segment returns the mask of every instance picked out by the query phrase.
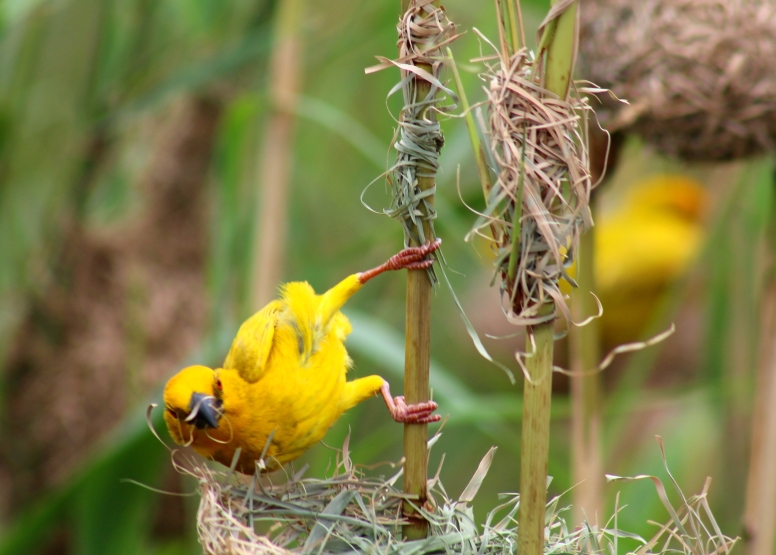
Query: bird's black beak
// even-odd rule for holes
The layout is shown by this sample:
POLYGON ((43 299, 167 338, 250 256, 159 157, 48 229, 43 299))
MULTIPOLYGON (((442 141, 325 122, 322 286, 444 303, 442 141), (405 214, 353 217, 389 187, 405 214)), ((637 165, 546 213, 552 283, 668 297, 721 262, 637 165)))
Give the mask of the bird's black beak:
POLYGON ((193 393, 190 402, 190 413, 184 421, 192 423, 199 429, 208 428, 217 428, 221 412, 220 410, 222 402, 217 398, 199 393, 193 393))

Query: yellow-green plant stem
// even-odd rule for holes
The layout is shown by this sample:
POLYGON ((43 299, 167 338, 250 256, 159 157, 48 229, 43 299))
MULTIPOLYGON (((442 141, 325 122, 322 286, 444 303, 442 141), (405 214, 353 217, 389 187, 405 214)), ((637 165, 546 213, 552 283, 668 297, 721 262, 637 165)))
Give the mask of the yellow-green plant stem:
POLYGON ((776 266, 774 262, 776 215, 772 205, 767 247, 770 251, 770 259, 765 268, 765 283, 762 295, 762 306, 760 330, 761 335, 751 439, 749 465, 743 522, 744 550, 747 555, 770 555, 776 552, 776 474, 773 470, 776 466, 776 266))
POLYGON ((479 176, 485 199, 487 200, 490 194, 492 187, 492 182, 484 151, 481 144, 474 120, 461 78, 451 50, 447 47, 446 52, 449 59, 461 107, 464 114, 464 119, 475 156, 479 176))
MULTIPOLYGON (((412 404, 426 401, 430 398, 429 378, 430 356, 430 316, 432 285, 425 270, 409 270, 407 282, 405 342, 405 371, 404 392, 407 403, 412 404)), ((427 424, 405 424, 404 429, 404 492, 417 497, 413 502, 421 507, 427 500, 428 428, 427 424)), ((403 527, 403 535, 409 540, 425 538, 428 534, 428 523, 415 509, 410 502, 405 502, 403 513, 410 523, 403 527)), ((423 99, 429 94, 432 84, 416 76, 412 83, 413 91, 409 98, 423 99)), ((418 187, 423 191, 433 188, 435 181, 435 176, 419 176, 418 187)), ((433 235, 431 225, 428 220, 423 219, 424 235, 428 240, 433 240, 433 235)), ((403 14, 410 7, 410 0, 402 0, 403 14)), ((417 65, 431 74, 432 67, 426 64, 417 65)), ((433 205, 433 195, 426 199, 429 204, 433 205)), ((433 111, 425 115, 433 119, 433 111)), ((434 6, 440 5, 436 0, 434 6)))
POLYGON ((277 284, 281 281, 286 239, 288 188, 290 177, 292 140, 301 71, 301 48, 299 34, 304 11, 304 0, 282 0, 278 5, 275 17, 273 50, 270 62, 269 81, 270 114, 265 130, 260 162, 260 189, 258 211, 259 217, 254 236, 254 267, 251 297, 252 311, 265 304, 275 297, 277 284))
POLYGON ((524 44, 524 33, 522 29, 522 17, 519 4, 519 0, 505 0, 507 5, 507 12, 512 50, 511 54, 513 54, 519 50, 522 44, 524 44))
MULTIPOLYGON (((410 270, 408 274, 406 303, 405 376, 404 390, 406 401, 411 404, 429 400, 430 330, 431 286, 426 272, 422 270, 410 270)), ((427 424, 404 424, 404 452, 405 456, 404 477, 404 492, 417 496, 415 503, 419 506, 425 503, 427 498, 427 473, 428 453, 427 449, 428 429, 427 424)), ((425 538, 428 533, 428 522, 417 513, 411 503, 404 503, 404 514, 411 522, 403 528, 403 535, 409 540, 425 538)))
MULTIPOLYGON (((553 321, 546 323, 529 328, 528 338, 533 337, 535 348, 534 354, 526 359, 528 377, 525 381, 521 456, 520 493, 518 555, 543 555, 547 473, 549 450, 549 433, 554 333, 553 321)), ((567 97, 575 58, 577 34, 576 1, 549 23, 542 38, 539 55, 544 64, 543 83, 546 88, 564 101, 567 97)), ((546 304, 543 312, 548 315, 554 311, 554 304, 546 304)), ((551 0, 552 7, 560 0, 551 0)), ((528 353, 533 351, 529 340, 528 353)))
MULTIPOLYGON (((601 374, 592 371, 598 366, 600 358, 600 342, 598 320, 594 319, 583 327, 571 326, 569 332, 570 359, 573 375, 571 380, 572 428, 572 483, 576 485, 573 490, 573 525, 580 525, 585 518, 592 526, 596 523, 596 517, 601 515, 603 504, 602 495, 604 479, 601 456, 600 438, 601 426, 601 374)), ((594 227, 581 236, 577 260, 577 280, 579 287, 573 294, 571 310, 574 321, 580 321, 597 312, 597 306, 591 292, 595 290, 595 274, 594 227)))
MULTIPOLYGON (((577 28, 577 2, 575 1, 554 21, 548 24, 541 39, 540 54, 546 50, 546 57, 544 67, 544 88, 556 94, 563 100, 567 97, 573 71, 576 54, 578 37, 577 28)), ((557 4, 559 0, 551 0, 551 6, 557 4)))
MULTIPOLYGON (((551 398, 554 333, 553 321, 530 327, 526 350, 530 353, 535 346, 534 354, 526 359, 527 378, 524 383, 524 397, 521 454, 520 493, 518 551, 519 555, 542 555, 544 546, 546 488, 548 465, 550 414, 551 398), (529 339, 533 336, 533 345, 529 339)), ((554 309, 554 305, 547 305, 545 313, 554 309)))

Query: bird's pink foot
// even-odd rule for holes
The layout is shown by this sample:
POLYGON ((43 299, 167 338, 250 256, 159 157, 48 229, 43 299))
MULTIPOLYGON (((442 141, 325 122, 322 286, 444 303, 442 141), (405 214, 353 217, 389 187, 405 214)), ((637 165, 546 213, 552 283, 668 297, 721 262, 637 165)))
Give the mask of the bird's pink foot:
POLYGON ((441 416, 432 414, 438 407, 436 402, 430 401, 407 405, 403 396, 392 398, 388 382, 385 382, 381 388, 381 393, 391 415, 396 422, 403 423, 413 423, 420 424, 437 422, 441 420, 441 416))
POLYGON ((431 253, 439 249, 441 242, 441 238, 417 247, 411 247, 404 249, 392 257, 385 263, 375 268, 359 274, 359 279, 362 284, 376 276, 386 271, 405 269, 414 270, 419 270, 428 268, 434 263, 433 259, 424 258, 431 253))

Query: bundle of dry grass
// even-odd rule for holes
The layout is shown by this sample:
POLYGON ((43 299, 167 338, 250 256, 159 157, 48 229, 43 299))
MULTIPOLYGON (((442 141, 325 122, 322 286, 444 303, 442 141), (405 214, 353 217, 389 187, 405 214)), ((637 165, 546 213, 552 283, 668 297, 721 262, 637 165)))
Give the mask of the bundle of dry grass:
POLYGON ((570 321, 570 315, 559 286, 561 278, 574 285, 566 270, 573 262, 580 234, 592 225, 589 204, 591 182, 588 167, 585 130, 580 121, 580 112, 589 108, 574 88, 566 101, 542 86, 542 72, 527 49, 522 48, 510 57, 498 55, 498 65, 489 65, 482 79, 489 83, 488 91, 490 150, 500 172, 489 194, 486 211, 475 223, 474 232, 483 232, 489 227, 497 253, 496 265, 500 276, 504 309, 510 322, 519 325, 534 325, 554 320, 555 312, 544 309, 554 304, 570 321))
POLYGON ((623 0, 598 0, 583 4, 581 49, 585 65, 585 77, 627 99, 632 105, 612 104, 601 115, 609 129, 631 128, 662 152, 690 160, 727 160, 776 149, 776 21, 776 4, 770 0, 650 0, 642 2, 623 0))
MULTIPOLYGON (((342 450, 338 451, 337 462, 332 476, 324 479, 303 478, 304 470, 288 476, 280 483, 273 483, 257 473, 249 482, 230 472, 218 472, 197 463, 187 465, 191 470, 183 470, 198 479, 202 496, 198 516, 198 528, 200 539, 206 553, 221 555, 309 553, 438 553, 467 551, 466 545, 481 545, 469 503, 476 493, 489 468, 495 449, 491 449, 483 460, 469 485, 457 501, 450 500, 439 479, 439 471, 429 484, 429 499, 425 506, 416 508, 430 521, 432 535, 424 540, 406 541, 401 539, 401 527, 406 523, 402 517, 402 502, 411 497, 394 487, 403 472, 403 468, 390 477, 368 477, 349 460, 347 439, 342 450), (258 534, 257 529, 264 529, 265 535, 258 534)), ((518 496, 512 496, 510 503, 517 504, 518 496)), ((507 536, 503 548, 512 542, 507 536)), ((502 527, 512 518, 513 510, 502 527)))

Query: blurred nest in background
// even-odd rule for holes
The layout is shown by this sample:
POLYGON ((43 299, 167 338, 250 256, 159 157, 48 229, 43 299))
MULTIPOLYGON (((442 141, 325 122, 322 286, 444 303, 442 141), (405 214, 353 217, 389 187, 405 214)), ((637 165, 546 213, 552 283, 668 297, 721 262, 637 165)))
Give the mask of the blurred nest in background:
POLYGON ((581 47, 586 78, 626 99, 630 105, 604 100, 605 107, 598 112, 604 126, 610 130, 631 128, 664 153, 690 160, 729 160, 772 150, 776 147, 776 39, 776 4, 771 0, 649 0, 640 3, 627 0, 598 0, 585 3, 582 10, 581 47))

